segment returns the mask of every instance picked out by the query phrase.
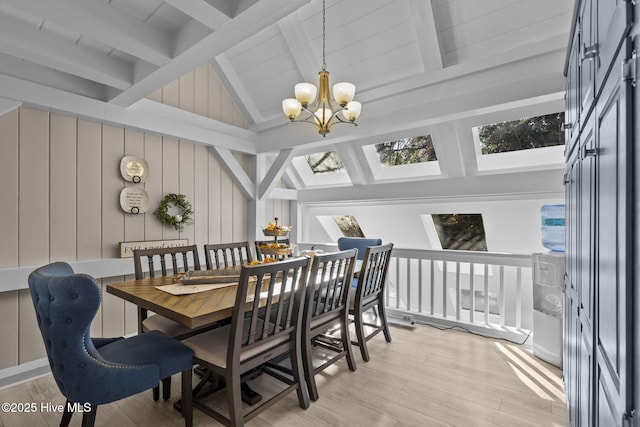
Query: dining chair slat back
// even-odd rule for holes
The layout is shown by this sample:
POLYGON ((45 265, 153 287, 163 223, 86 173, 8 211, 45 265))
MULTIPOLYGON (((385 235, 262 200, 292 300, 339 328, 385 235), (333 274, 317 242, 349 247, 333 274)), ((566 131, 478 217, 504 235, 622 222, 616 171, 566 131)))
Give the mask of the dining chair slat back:
POLYGON ((356 290, 353 296, 350 312, 354 319, 355 330, 357 340, 351 343, 360 346, 362 359, 369 362, 370 358, 366 342, 382 331, 387 342, 391 342, 391 337, 387 320, 384 299, 384 293, 393 244, 389 243, 384 245, 370 246, 366 248, 361 269, 358 275, 356 290), (370 309, 374 315, 373 320, 367 320, 367 313, 370 309), (365 334, 365 327, 372 330, 365 334))
POLYGON ((315 379, 315 375, 328 367, 343 357, 346 357, 349 369, 355 371, 356 367, 351 345, 349 330, 349 297, 352 289, 351 285, 357 253, 357 249, 350 249, 344 251, 314 255, 308 281, 302 334, 303 352, 303 358, 305 365, 305 379, 309 390, 310 398, 315 401, 319 397, 315 379), (315 353, 319 353, 319 357, 314 358, 315 353), (332 351, 328 356, 326 350, 332 351))
POLYGON ((206 267, 208 269, 215 269, 241 265, 244 264, 250 263, 253 259, 250 248, 249 241, 242 241, 244 242, 239 242, 215 244, 205 244, 204 247, 206 267))
MULTIPOLYGON (((148 267, 147 275, 152 278, 158 275, 165 276, 176 274, 190 270, 201 270, 197 245, 175 247, 163 248, 135 249, 133 253, 135 278, 139 280, 145 278, 144 264, 148 267)), ((154 330, 158 330, 176 339, 180 340, 209 329, 213 326, 196 329, 191 329, 163 316, 156 314, 149 316, 148 311, 138 305, 138 334, 154 330)), ((163 399, 169 400, 171 391, 171 377, 162 379, 163 399)), ((159 400, 159 387, 153 389, 153 400, 159 400)))

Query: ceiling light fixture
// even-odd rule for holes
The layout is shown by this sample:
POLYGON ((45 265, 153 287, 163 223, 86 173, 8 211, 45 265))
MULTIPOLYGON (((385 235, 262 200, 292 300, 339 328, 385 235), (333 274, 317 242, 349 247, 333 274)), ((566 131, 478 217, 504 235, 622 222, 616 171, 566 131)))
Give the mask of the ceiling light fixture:
POLYGON ((355 85, 348 82, 341 82, 333 85, 333 99, 340 107, 335 108, 329 94, 329 73, 326 69, 325 0, 322 0, 322 69, 319 73, 319 89, 311 83, 299 83, 295 85, 295 97, 282 100, 283 113, 289 118, 290 122, 306 122, 315 124, 318 128, 318 132, 325 137, 334 123, 348 123, 358 126, 355 122, 361 112, 361 103, 353 100, 355 93, 355 85), (303 111, 310 114, 303 119, 296 120, 303 111))

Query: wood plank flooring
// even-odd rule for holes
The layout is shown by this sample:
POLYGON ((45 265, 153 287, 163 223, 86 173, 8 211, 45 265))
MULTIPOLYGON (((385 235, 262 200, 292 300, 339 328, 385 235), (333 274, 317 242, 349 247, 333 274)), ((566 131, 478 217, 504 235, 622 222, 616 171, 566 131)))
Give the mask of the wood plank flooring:
MULTIPOLYGON (((370 341, 371 362, 364 364, 356 347, 357 372, 350 372, 344 360, 317 376, 320 398, 306 410, 299 409, 295 392, 249 422, 249 426, 372 426, 380 427, 433 426, 455 426, 554 427, 569 426, 560 370, 534 357, 528 349, 505 341, 489 339, 453 330, 444 331, 425 325, 418 325, 413 331, 396 327, 391 329, 393 341, 387 344, 381 334, 370 341)), ((173 409, 173 403, 179 396, 179 375, 173 379, 172 400, 153 402, 150 391, 98 408, 96 426, 184 426, 181 415, 173 409)), ((51 375, 0 390, 0 403, 36 403, 39 409, 33 413, 14 413, 0 412, 0 426, 58 426, 61 417, 59 413, 43 411, 40 406, 49 402, 55 405, 65 403, 51 375)), ((196 426, 216 426, 221 424, 195 409, 194 420, 196 426)), ((81 416, 75 414, 71 426, 80 426, 81 416)), ((263 381, 264 374, 254 381, 263 381)))

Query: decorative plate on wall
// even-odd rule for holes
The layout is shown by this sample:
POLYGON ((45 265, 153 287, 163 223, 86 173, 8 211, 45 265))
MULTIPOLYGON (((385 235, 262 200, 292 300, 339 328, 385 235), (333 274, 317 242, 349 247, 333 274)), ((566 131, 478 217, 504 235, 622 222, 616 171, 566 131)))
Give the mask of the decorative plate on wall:
POLYGON ((143 189, 134 187, 125 187, 120 194, 120 204, 123 211, 133 214, 143 213, 148 210, 149 200, 147 192, 143 189))
POLYGON ((127 181, 137 183, 144 182, 148 176, 149 166, 146 160, 133 156, 126 156, 122 158, 120 165, 120 170, 123 178, 127 181))

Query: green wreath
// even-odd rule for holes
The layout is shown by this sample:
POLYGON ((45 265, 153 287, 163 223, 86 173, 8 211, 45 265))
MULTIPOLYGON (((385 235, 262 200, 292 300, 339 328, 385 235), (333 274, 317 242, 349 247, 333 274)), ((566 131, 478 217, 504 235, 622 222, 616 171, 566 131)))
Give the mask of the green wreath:
POLYGON ((183 231, 185 225, 190 225, 192 221, 192 214, 193 216, 192 206, 189 201, 186 200, 186 196, 181 194, 175 194, 171 193, 166 195, 162 200, 158 208, 154 211, 154 215, 164 224, 172 227, 179 231, 183 231), (176 216, 168 214, 168 209, 170 205, 174 205, 179 209, 179 213, 176 216))

